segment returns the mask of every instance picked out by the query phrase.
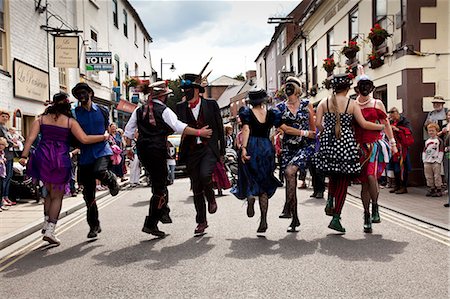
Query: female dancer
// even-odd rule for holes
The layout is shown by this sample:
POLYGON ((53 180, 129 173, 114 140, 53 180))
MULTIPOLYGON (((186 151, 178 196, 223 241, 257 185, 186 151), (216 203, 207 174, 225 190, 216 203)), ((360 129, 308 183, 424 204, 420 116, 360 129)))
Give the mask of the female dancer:
POLYGON ((381 101, 373 98, 369 95, 374 90, 374 85, 367 75, 364 74, 362 66, 359 66, 361 74, 358 80, 355 90, 359 95, 354 103, 359 105, 363 116, 367 121, 380 123, 385 125, 385 132, 389 139, 389 144, 385 140, 380 132, 367 130, 355 123, 355 138, 358 144, 360 152, 360 161, 362 168, 361 174, 358 179, 362 184, 361 195, 364 210, 364 232, 368 233, 372 233, 372 222, 377 223, 381 222, 378 210, 378 203, 379 188, 378 181, 386 166, 390 159, 390 152, 389 145, 393 153, 397 153, 396 143, 390 123, 388 119, 384 105, 381 101), (370 202, 372 202, 372 219, 369 210, 370 202))
POLYGON ((326 215, 332 215, 333 217, 328 227, 343 233, 345 233, 345 229, 340 222, 340 216, 344 203, 349 183, 352 177, 357 176, 361 170, 361 166, 359 162, 359 156, 352 126, 353 117, 364 128, 370 130, 380 130, 384 129, 384 125, 367 122, 362 115, 358 106, 346 96, 352 84, 351 78, 346 74, 334 75, 332 80, 333 94, 328 98, 322 100, 317 108, 316 125, 321 132, 320 141, 321 146, 315 157, 316 168, 329 177, 328 196, 327 204, 325 208, 326 215))
POLYGON ((60 244, 60 240, 54 234, 55 228, 60 212, 66 184, 69 183, 71 175, 71 163, 69 155, 70 132, 81 142, 85 144, 95 143, 104 141, 109 138, 109 134, 87 136, 81 128, 77 121, 72 117, 70 104, 68 99, 68 95, 64 93, 56 93, 51 104, 40 117, 33 122, 31 130, 26 140, 20 163, 25 166, 33 143, 40 132, 42 137, 35 152, 31 154, 27 169, 28 175, 44 183, 49 193, 44 202, 44 214, 45 218, 43 232, 44 233, 43 240, 47 241, 51 244, 60 244))
POLYGON ((238 182, 231 192, 239 199, 248 199, 247 216, 254 217, 254 196, 258 196, 261 214, 261 220, 257 232, 262 233, 267 230, 267 221, 268 199, 273 196, 277 188, 283 185, 274 177, 275 163, 275 155, 274 148, 269 138, 271 128, 280 124, 281 118, 278 110, 266 109, 264 103, 269 99, 265 90, 260 89, 254 91, 250 91, 248 95, 251 109, 247 107, 240 112, 240 119, 243 125, 242 134, 241 159, 239 165, 238 182))
POLYGON ((286 180, 286 201, 280 218, 293 218, 287 232, 296 232, 296 227, 301 224, 298 218, 296 189, 297 181, 297 171, 307 171, 310 163, 310 159, 315 151, 315 133, 316 127, 314 121, 314 110, 312 104, 306 99, 299 98, 302 93, 301 81, 294 77, 288 77, 285 84, 285 89, 287 100, 277 105, 277 107, 280 111, 282 116, 282 122, 285 126, 281 126, 281 130, 287 126, 298 130, 293 134, 285 133, 283 139, 282 148, 282 161, 281 168, 284 173, 286 180))

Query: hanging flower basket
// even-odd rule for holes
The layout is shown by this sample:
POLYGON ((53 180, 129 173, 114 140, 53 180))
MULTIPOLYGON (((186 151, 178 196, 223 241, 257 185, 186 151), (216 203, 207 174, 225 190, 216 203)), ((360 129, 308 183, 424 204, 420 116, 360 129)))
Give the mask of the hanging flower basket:
POLYGON ((331 87, 331 80, 327 79, 325 79, 322 83, 323 86, 327 89, 331 89, 332 85, 331 87))
POLYGON ((375 24, 373 28, 372 27, 368 36, 373 45, 377 47, 384 43, 384 42, 387 38, 388 37, 392 35, 390 34, 378 24, 375 24))
POLYGON ((375 69, 381 67, 384 63, 384 57, 378 52, 374 51, 368 56, 369 62, 369 67, 373 69, 375 69))
POLYGON ((336 66, 335 62, 333 58, 327 58, 323 60, 323 64, 322 66, 324 69, 328 74, 332 73, 336 66))
POLYGON ((342 48, 341 53, 345 55, 348 59, 352 59, 355 58, 357 53, 359 52, 360 48, 357 43, 358 42, 353 41, 349 41, 347 46, 347 42, 345 40, 344 42, 345 46, 342 48))

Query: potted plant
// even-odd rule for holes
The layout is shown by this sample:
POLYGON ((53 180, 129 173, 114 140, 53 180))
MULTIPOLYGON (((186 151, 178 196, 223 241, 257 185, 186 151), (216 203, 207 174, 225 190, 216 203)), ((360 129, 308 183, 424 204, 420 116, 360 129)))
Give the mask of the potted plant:
POLYGON ((384 63, 384 58, 379 52, 375 51, 372 52, 372 53, 368 55, 369 65, 370 68, 375 69, 382 66, 384 63))
POLYGON ((328 74, 332 73, 336 66, 336 64, 333 58, 327 58, 323 60, 323 64, 322 66, 328 74))
POLYGON ((377 47, 381 45, 385 41, 387 37, 391 36, 391 34, 390 34, 377 23, 377 25, 376 23, 372 29, 371 27, 368 37, 371 41, 373 45, 377 47))
POLYGON ((327 89, 331 89, 332 85, 331 87, 331 80, 327 78, 323 81, 322 80, 322 85, 327 89))
POLYGON ((356 41, 350 41, 349 40, 348 45, 346 41, 344 41, 345 46, 342 48, 341 53, 345 55, 348 59, 352 59, 356 57, 357 52, 359 52, 360 48, 357 43, 356 41))
POLYGON ((123 82, 123 84, 127 87, 135 87, 137 86, 139 82, 137 78, 133 77, 127 77, 123 82))

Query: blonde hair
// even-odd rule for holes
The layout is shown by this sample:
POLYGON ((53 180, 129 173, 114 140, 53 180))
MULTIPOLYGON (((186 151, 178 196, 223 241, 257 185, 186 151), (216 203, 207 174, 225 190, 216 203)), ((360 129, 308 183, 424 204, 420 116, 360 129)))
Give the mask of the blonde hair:
POLYGON ((337 104, 336 93, 333 92, 332 96, 331 97, 331 107, 330 111, 335 114, 336 119, 335 130, 335 135, 337 139, 340 139, 341 137, 341 119, 337 104))
POLYGON ((438 124, 434 123, 429 123, 427 126, 427 130, 431 128, 437 129, 436 130, 438 133, 440 130, 440 128, 438 124))
POLYGON ((2 137, 0 137, 0 145, 4 145, 6 148, 8 146, 8 142, 7 142, 6 138, 2 137))

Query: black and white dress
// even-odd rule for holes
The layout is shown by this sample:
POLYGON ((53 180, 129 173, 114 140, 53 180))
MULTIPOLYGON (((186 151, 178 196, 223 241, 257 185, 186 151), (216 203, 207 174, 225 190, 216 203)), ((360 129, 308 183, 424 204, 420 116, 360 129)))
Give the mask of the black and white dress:
POLYGON ((341 138, 337 139, 335 133, 336 115, 329 111, 327 98, 327 111, 324 115, 324 129, 320 137, 320 146, 319 150, 315 155, 314 161, 317 169, 321 171, 327 176, 344 175, 352 177, 359 175, 361 171, 361 166, 359 160, 359 155, 352 124, 354 115, 347 113, 347 111, 350 101, 349 99, 344 113, 340 113, 341 129, 341 138))

